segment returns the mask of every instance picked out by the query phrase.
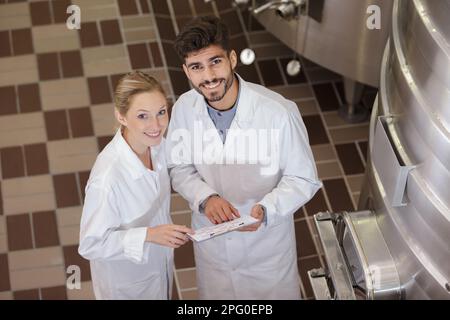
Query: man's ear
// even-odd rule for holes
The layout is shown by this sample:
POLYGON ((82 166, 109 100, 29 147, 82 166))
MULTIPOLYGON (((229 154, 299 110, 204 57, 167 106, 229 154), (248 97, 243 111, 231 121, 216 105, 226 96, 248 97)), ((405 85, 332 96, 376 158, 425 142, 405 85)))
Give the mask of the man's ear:
POLYGON ((125 117, 122 115, 116 110, 115 111, 115 116, 117 120, 121 125, 126 126, 127 126, 127 123, 125 117))
POLYGON ((186 64, 183 63, 182 65, 184 73, 185 73, 186 77, 190 80, 190 77, 188 69, 186 65, 186 64))
POLYGON ((237 59, 237 55, 235 51, 236 50, 231 50, 229 56, 230 62, 231 60, 231 64, 233 71, 236 68, 238 60, 237 59))

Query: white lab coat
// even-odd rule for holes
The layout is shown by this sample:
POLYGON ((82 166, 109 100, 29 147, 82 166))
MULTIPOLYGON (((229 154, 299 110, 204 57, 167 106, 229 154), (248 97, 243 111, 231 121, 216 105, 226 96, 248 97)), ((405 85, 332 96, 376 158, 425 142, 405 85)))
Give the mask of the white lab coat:
POLYGON ((171 223, 170 212, 170 183, 165 159, 164 140, 159 146, 150 148, 154 172, 143 165, 124 139, 119 129, 113 139, 98 156, 90 175, 86 188, 86 194, 81 221, 79 254, 90 261, 91 272, 94 291, 97 299, 168 299, 171 291, 173 272, 173 249, 148 242, 145 242, 147 227, 171 223))
POLYGON ((299 299, 300 295, 295 233, 293 215, 299 208, 312 198, 315 193, 322 185, 318 177, 306 130, 296 104, 262 86, 246 82, 239 77, 241 87, 237 111, 224 145, 208 113, 204 98, 194 90, 184 93, 174 105, 166 143, 169 169, 173 188, 187 199, 193 212, 192 227, 196 229, 212 225, 207 217, 198 211, 201 202, 212 194, 217 193, 234 205, 242 215, 249 215, 254 203, 261 203, 267 209, 267 224, 262 226, 255 232, 233 232, 194 244, 199 295, 200 299, 299 299), (257 161, 244 151, 256 145, 263 150, 264 139, 249 143, 239 150, 243 143, 235 142, 251 134, 249 129, 258 129, 258 134, 266 132, 278 132, 278 138, 271 146, 270 155, 279 160, 274 170, 263 171, 268 167, 259 157, 257 161), (207 131, 205 141, 200 145, 197 138, 207 131), (225 159, 232 159, 224 164, 216 164, 225 159))

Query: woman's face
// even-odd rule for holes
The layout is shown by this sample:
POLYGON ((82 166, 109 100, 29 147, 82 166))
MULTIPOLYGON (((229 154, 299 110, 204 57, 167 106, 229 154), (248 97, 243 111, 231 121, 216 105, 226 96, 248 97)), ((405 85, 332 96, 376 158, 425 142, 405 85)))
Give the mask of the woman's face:
POLYGON ((124 136, 127 141, 135 152, 142 153, 149 147, 159 145, 167 128, 169 122, 167 101, 164 95, 160 92, 156 90, 155 91, 139 93, 131 98, 129 110, 123 115, 116 111, 117 120, 124 126, 124 136))

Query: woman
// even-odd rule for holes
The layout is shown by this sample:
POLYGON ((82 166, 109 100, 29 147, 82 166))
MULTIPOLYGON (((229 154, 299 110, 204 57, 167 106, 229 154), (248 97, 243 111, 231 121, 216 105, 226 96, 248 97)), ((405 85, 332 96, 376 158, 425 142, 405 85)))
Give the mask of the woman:
POLYGON ((90 175, 86 188, 86 194, 81 221, 79 254, 90 261, 94 291, 97 299, 168 299, 171 292, 173 271, 173 248, 177 248, 189 241, 185 233, 193 233, 190 228, 172 224, 169 212, 171 188, 165 158, 163 135, 168 125, 168 107, 164 92, 160 84, 153 78, 137 70, 125 76, 120 80, 115 93, 115 115, 121 126, 112 140, 98 156, 90 175))

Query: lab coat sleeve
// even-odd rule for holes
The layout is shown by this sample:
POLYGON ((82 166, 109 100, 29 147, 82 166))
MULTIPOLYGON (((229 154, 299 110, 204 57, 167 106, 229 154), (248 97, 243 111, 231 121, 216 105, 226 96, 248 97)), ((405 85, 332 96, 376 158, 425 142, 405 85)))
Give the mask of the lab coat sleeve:
POLYGON ((99 186, 92 185, 87 187, 85 201, 81 220, 80 231, 80 242, 78 251, 80 255, 89 260, 129 260, 135 263, 139 264, 147 262, 147 256, 144 254, 144 250, 147 228, 145 227, 134 228, 126 230, 118 230, 121 221, 113 190, 107 190, 99 186))
POLYGON ((306 129, 297 108, 294 103, 295 110, 285 114, 280 122, 284 125, 280 128, 279 149, 279 158, 280 168, 282 176, 277 186, 258 203, 262 205, 266 208, 267 220, 267 226, 276 225, 284 219, 291 216, 302 206, 312 198, 317 191, 322 187, 322 183, 319 181, 315 164, 311 149, 309 145, 308 136, 306 129))
POLYGON ((194 164, 191 145, 193 137, 192 133, 184 122, 185 118, 179 109, 183 107, 181 104, 176 104, 173 109, 172 116, 168 131, 166 142, 166 156, 173 189, 189 202, 190 207, 192 211, 199 212, 201 203, 209 196, 218 193, 205 182, 196 169, 194 164))

